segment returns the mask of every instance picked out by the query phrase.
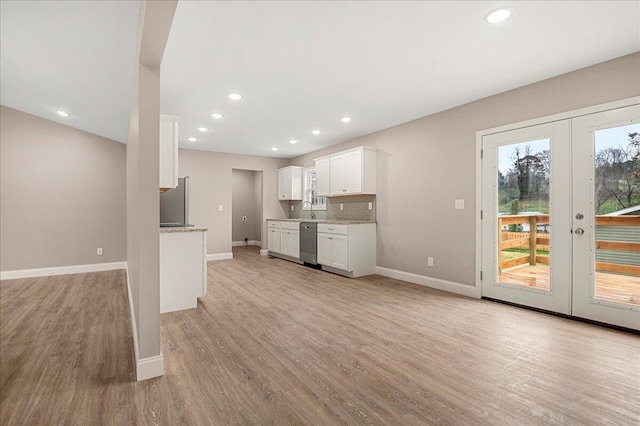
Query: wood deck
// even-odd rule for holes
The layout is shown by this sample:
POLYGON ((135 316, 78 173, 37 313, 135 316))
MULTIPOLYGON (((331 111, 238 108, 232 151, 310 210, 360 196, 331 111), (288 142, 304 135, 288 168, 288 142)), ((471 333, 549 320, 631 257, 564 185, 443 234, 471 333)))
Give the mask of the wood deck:
MULTIPOLYGON (((606 301, 635 305, 640 307, 640 277, 636 277, 598 272, 596 275, 596 298, 606 301)), ((543 290, 550 290, 549 267, 546 265, 525 265, 503 270, 499 277, 500 283, 510 283, 543 290)))

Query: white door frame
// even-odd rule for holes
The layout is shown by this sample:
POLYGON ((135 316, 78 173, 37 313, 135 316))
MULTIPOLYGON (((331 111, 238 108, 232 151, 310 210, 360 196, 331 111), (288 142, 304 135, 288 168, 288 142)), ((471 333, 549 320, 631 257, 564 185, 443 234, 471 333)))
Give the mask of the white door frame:
POLYGON ((596 261, 595 244, 594 201, 594 174, 593 159, 596 130, 632 124, 640 122, 640 105, 632 106, 581 117, 572 122, 573 158, 573 164, 580 164, 590 156, 591 167, 574 169, 574 192, 573 196, 574 212, 583 213, 585 218, 579 220, 573 217, 573 229, 582 228, 585 232, 579 235, 574 232, 572 236, 574 241, 573 276, 577 283, 589 283, 585 285, 573 285, 573 306, 572 315, 581 318, 587 318, 592 320, 633 329, 640 329, 640 307, 628 304, 610 302, 596 298, 594 286, 596 280, 594 267, 596 261))
POLYGON ((483 194, 482 189, 482 161, 481 154, 483 137, 487 135, 556 121, 563 120, 625 107, 640 103, 640 96, 620 100, 565 112, 501 126, 478 131, 476 133, 476 244, 476 274, 475 297, 481 298, 482 284, 481 276, 482 266, 482 222, 481 215, 483 194))
POLYGON ((481 291, 482 296, 501 300, 568 315, 571 313, 571 218, 565 213, 571 210, 571 199, 565 195, 571 191, 571 169, 565 166, 571 162, 571 120, 565 119, 488 135, 483 138, 484 159, 483 166, 485 172, 482 181, 483 190, 494 187, 493 194, 485 193, 482 201, 484 213, 482 224, 484 228, 482 253, 492 253, 492 255, 483 259, 483 281, 481 291), (550 229, 550 264, 549 268, 550 290, 543 290, 498 281, 499 261, 498 200, 497 182, 498 154, 499 148, 528 142, 549 139, 551 156, 550 169, 549 201, 550 229))

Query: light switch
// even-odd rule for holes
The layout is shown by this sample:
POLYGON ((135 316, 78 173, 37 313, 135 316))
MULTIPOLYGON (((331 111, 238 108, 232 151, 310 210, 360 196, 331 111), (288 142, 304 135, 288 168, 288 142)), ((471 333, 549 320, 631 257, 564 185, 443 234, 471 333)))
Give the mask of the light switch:
POLYGON ((291 211, 294 211, 294 207, 292 204, 291 209, 291 211))
POLYGON ((219 211, 223 211, 223 205, 219 205, 219 211))
POLYGON ((344 206, 343 203, 340 203, 340 210, 344 210, 344 206))
POLYGON ((455 202, 455 209, 464 209, 465 207, 465 200, 463 199, 456 199, 455 202))

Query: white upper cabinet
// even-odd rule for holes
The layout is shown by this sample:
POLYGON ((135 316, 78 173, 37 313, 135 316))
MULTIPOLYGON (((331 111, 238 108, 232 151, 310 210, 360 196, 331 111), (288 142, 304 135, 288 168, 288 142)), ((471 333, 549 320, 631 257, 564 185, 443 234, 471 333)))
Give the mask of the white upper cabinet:
POLYGON ((316 185, 316 196, 326 197, 331 195, 330 180, 331 182, 330 171, 330 158, 325 158, 315 161, 316 185))
POLYGON ((282 201, 285 200, 302 200, 302 167, 294 166, 290 166, 278 169, 278 199, 282 201))
POLYGON ((159 188, 166 189, 176 188, 178 184, 178 125, 179 117, 164 115, 160 115, 159 142, 159 188))
POLYGON ((333 196, 359 194, 376 194, 376 149, 367 147, 360 147, 324 157, 315 160, 316 167, 317 195, 322 196, 333 196))

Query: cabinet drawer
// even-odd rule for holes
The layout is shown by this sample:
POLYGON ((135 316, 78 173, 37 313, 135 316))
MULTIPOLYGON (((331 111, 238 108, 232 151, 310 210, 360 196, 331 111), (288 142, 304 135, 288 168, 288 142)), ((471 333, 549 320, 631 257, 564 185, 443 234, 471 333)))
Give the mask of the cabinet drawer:
POLYGON ((300 222, 296 222, 284 221, 283 222, 279 222, 282 229, 295 230, 299 230, 300 224, 300 222))
POLYGON ((325 224, 320 223, 322 224, 318 224, 318 233, 328 233, 333 234, 348 235, 348 225, 325 224))
POLYGON ((268 228, 281 228, 281 222, 277 221, 268 221, 268 228))

